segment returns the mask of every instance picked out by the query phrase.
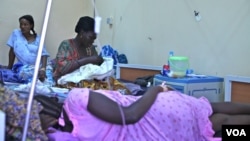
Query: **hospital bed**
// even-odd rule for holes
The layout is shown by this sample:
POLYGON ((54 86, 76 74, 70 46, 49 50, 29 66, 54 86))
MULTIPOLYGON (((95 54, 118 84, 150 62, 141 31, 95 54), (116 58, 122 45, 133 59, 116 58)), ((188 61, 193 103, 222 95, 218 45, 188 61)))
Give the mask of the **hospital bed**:
MULTIPOLYGON (((123 83, 134 83, 137 78, 147 76, 152 76, 160 73, 161 67, 157 66, 142 65, 136 64, 117 64, 116 69, 116 79, 123 83)), ((45 95, 47 95, 51 97, 56 97, 60 100, 58 101, 63 101, 67 96, 68 89, 64 88, 50 87, 51 93, 45 95)), ((5 85, 10 88, 14 90, 19 93, 21 97, 27 97, 29 94, 29 92, 25 91, 21 91, 15 90, 18 87, 23 84, 7 82, 5 82, 5 85)), ((43 94, 38 92, 36 92, 34 93, 37 94, 43 94)), ((142 89, 145 89, 143 86, 142 89)))
MULTIPOLYGON (((161 69, 161 67, 155 66, 140 65, 134 64, 119 64, 117 65, 116 74, 116 78, 124 81, 133 83, 136 78, 150 75, 159 74, 161 69)), ((55 96, 59 98, 59 101, 61 97, 61 99, 65 99, 67 94, 65 94, 65 89, 57 88, 53 87, 52 90, 53 92, 48 96, 55 96), (62 93, 59 92, 61 91, 62 93), (56 95, 54 94, 57 93, 56 95)), ((4 134, 5 128, 4 124, 1 125, 3 126, 0 126, 0 141, 4 141, 4 134)), ((5 85, 10 88, 13 88, 22 84, 15 83, 5 82, 5 85)), ((5 123, 5 115, 1 110, 0 112, 0 117, 1 123, 5 123)), ((16 91, 21 95, 19 96, 28 97, 29 95, 29 93, 24 91, 16 91)))
MULTIPOLYGON (((243 102, 250 103, 250 96, 247 94, 250 90, 250 77, 236 76, 229 75, 231 76, 225 76, 225 101, 243 102)), ((134 82, 136 78, 151 75, 159 74, 161 70, 161 66, 138 65, 140 64, 118 64, 116 70, 116 78, 118 79, 125 80, 132 83, 134 82)), ((2 115, 0 110, 0 115, 1 123, 3 119, 2 120, 3 113, 2 115)), ((0 126, 0 131, 4 131, 4 127, 0 126)), ((220 136, 221 133, 217 133, 217 136, 220 136)), ((7 83, 7 85, 12 85, 12 83, 7 83)), ((0 133, 1 136, 4 133, 0 133)), ((1 137, 0 140, 1 141, 1 137)))

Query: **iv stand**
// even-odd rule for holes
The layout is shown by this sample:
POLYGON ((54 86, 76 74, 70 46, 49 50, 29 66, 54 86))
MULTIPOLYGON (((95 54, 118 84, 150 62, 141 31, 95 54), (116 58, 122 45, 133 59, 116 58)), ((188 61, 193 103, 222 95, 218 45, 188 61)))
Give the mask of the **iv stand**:
POLYGON ((27 109, 26 120, 25 118, 25 123, 23 131, 22 141, 26 141, 26 139, 29 123, 30 114, 32 106, 33 99, 35 87, 36 85, 38 73, 41 59, 42 52, 44 44, 45 36, 48 22, 49 16, 52 0, 48 0, 47 5, 44 21, 42 30, 41 37, 38 50, 36 61, 35 65, 33 78, 32 80, 31 87, 28 99, 27 109))

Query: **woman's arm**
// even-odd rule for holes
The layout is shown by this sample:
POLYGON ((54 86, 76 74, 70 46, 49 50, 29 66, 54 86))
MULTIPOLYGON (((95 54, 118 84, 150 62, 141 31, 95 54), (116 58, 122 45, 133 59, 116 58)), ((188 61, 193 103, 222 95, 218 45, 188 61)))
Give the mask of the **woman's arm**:
MULTIPOLYGON (((119 109, 118 104, 107 97, 103 95, 96 92, 90 91, 89 97, 89 101, 87 107, 90 112, 97 117, 108 122, 114 123, 117 124, 123 124, 122 119, 121 113, 119 109)), ((155 101, 156 98, 158 94, 159 93, 163 91, 168 91, 162 86, 155 86, 150 88, 149 88, 145 94, 139 99, 128 107, 121 107, 123 114, 124 112, 125 123, 128 124, 133 124, 139 121, 146 113, 150 108, 155 101)))
POLYGON ((74 70, 75 70, 78 65, 76 61, 74 61, 74 52, 72 48, 71 48, 68 40, 63 40, 65 41, 62 41, 59 47, 56 55, 55 64, 55 68, 56 76, 54 77, 61 77, 61 76, 73 71, 74 70))
POLYGON ((47 59, 47 55, 43 55, 41 58, 42 65, 39 71, 39 80, 43 82, 46 78, 47 76, 46 75, 46 71, 47 59))
POLYGON ((77 60, 76 60, 70 55, 74 54, 73 50, 72 49, 67 41, 63 41, 60 45, 58 49, 58 51, 56 57, 56 69, 57 73, 60 73, 60 76, 55 76, 58 77, 59 77, 72 72, 80 67, 80 66, 88 64, 88 63, 99 64, 103 62, 103 59, 97 56, 84 57, 84 58, 77 60))
POLYGON ((9 61, 7 69, 8 67, 8 69, 12 69, 15 59, 15 55, 14 50, 11 46, 9 52, 9 61))
POLYGON ((44 68, 46 71, 47 62, 47 58, 49 58, 45 55, 44 54, 41 58, 42 64, 41 68, 44 68))
POLYGON ((11 34, 7 42, 7 44, 10 48, 9 53, 9 60, 8 64, 7 69, 12 69, 13 65, 15 61, 15 56, 16 58, 14 51, 13 46, 14 48, 14 44, 17 38, 17 36, 20 31, 18 30, 14 30, 11 34))
POLYGON ((103 59, 102 57, 95 55, 93 56, 85 57, 81 59, 80 58, 77 62, 79 66, 77 67, 81 66, 91 63, 91 64, 100 65, 102 64, 104 60, 103 59))

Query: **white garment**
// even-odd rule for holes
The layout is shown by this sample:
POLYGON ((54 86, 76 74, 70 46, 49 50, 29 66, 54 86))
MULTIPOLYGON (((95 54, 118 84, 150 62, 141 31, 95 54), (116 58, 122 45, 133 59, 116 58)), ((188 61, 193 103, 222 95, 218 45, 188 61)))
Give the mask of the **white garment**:
POLYGON ((59 78, 57 83, 63 85, 61 84, 65 84, 68 82, 78 83, 82 80, 89 80, 96 79, 101 80, 107 77, 112 75, 113 73, 113 67, 114 63, 113 58, 109 57, 103 57, 104 61, 100 66, 92 64, 87 64, 74 71, 71 73, 65 75, 59 78))
MULTIPOLYGON (((7 42, 7 44, 8 46, 13 48, 14 50, 14 52, 18 61, 25 65, 34 65, 36 60, 38 48, 39 48, 40 38, 40 37, 41 36, 37 35, 34 41, 30 43, 27 40, 23 35, 20 29, 15 29, 10 36, 7 42)), ((47 53, 46 49, 44 45, 42 52, 42 56, 49 56, 48 51, 47 53)))

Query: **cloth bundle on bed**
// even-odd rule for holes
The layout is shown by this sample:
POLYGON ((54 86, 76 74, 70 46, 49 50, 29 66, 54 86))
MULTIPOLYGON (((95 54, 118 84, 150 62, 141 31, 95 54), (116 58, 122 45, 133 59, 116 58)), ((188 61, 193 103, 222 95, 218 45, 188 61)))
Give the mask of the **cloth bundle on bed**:
POLYGON ((57 83, 61 85, 66 84, 69 82, 78 83, 82 80, 93 80, 91 79, 103 80, 103 79, 113 75, 113 64, 114 62, 112 58, 105 57, 104 60, 104 61, 100 66, 92 64, 87 64, 74 71, 71 73, 65 75, 58 79, 57 83))
POLYGON ((79 87, 84 88, 90 88, 95 90, 98 89, 118 90, 122 92, 124 94, 130 94, 130 91, 120 82, 113 77, 114 69, 113 71, 114 62, 113 58, 109 57, 104 57, 104 61, 100 66, 92 64, 89 64, 82 66, 78 69, 71 73, 65 75, 58 79, 57 84, 58 82, 58 87, 65 88, 79 87))

